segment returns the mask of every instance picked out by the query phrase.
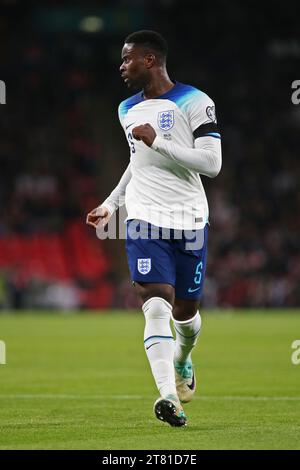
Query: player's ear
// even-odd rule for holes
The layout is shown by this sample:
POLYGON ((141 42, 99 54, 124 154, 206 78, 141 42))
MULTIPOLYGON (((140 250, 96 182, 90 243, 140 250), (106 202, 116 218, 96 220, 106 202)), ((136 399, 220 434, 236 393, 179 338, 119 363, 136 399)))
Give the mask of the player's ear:
POLYGON ((152 53, 147 53, 144 57, 144 63, 146 67, 146 68, 150 68, 154 65, 156 58, 156 56, 152 53))

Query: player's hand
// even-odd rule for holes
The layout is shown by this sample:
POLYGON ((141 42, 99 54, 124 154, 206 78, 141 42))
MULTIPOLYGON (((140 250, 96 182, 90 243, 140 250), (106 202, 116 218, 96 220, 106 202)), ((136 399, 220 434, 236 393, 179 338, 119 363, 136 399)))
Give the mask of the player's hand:
POLYGON ((100 225, 104 227, 108 222, 112 215, 109 210, 105 207, 101 206, 94 209, 90 212, 87 214, 86 221, 87 224, 92 226, 96 229, 98 225, 100 222, 100 225))
POLYGON ((156 133, 153 127, 148 123, 145 123, 147 124, 137 126, 133 128, 132 133, 133 137, 137 140, 142 140, 147 146, 151 147, 154 140, 155 140, 156 134, 156 133))

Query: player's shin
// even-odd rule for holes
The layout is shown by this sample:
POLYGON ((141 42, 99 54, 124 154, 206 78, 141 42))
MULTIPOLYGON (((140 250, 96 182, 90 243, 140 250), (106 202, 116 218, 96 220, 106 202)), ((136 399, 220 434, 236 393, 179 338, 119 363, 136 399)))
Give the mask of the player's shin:
POLYGON ((196 344, 201 330, 201 318, 198 311, 197 314, 192 318, 186 321, 180 321, 174 320, 174 327, 176 331, 176 338, 174 360, 177 393, 181 403, 186 403, 191 401, 196 390, 196 378, 191 358, 191 354, 192 350, 196 344))
POLYGON ((175 350, 174 361, 181 363, 191 362, 191 354, 192 350, 196 344, 201 331, 201 317, 198 310, 196 315, 190 319, 186 321, 178 321, 173 318, 176 335, 175 350))
POLYGON ((152 297, 144 303, 142 307, 145 317, 144 346, 156 384, 161 396, 164 397, 171 395, 177 396, 175 381, 175 375, 173 362, 174 358, 174 341, 170 325, 172 307, 165 299, 158 297, 152 297))

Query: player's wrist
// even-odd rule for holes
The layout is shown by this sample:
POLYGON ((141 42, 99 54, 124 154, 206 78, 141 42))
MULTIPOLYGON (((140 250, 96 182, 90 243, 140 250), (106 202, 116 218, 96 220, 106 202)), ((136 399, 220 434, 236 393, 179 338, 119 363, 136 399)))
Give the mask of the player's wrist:
POLYGON ((152 143, 151 148, 155 150, 159 150, 163 145, 164 143, 164 139, 161 137, 157 135, 156 136, 153 142, 152 143))
POLYGON ((97 207, 99 208, 104 207, 109 211, 110 215, 112 215, 117 209, 117 207, 115 207, 115 204, 111 203, 107 200, 105 201, 97 207))

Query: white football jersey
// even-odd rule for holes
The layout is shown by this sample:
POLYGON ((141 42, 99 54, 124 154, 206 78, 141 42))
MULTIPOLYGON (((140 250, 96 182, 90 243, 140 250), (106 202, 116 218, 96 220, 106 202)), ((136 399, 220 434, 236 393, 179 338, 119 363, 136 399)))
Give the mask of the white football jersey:
POLYGON ((209 213, 207 200, 200 176, 197 172, 186 168, 149 147, 144 142, 135 140, 132 135, 132 129, 139 125, 149 123, 155 130, 157 135, 184 147, 193 148, 195 139, 202 136, 211 136, 215 138, 220 138, 216 125, 215 109, 213 101, 204 93, 192 86, 176 82, 173 88, 164 94, 153 99, 144 99, 142 91, 122 102, 119 107, 119 117, 130 148, 130 164, 132 177, 126 188, 125 201, 128 216, 126 220, 135 219, 140 219, 161 227, 180 229, 202 229, 207 222, 209 213))

